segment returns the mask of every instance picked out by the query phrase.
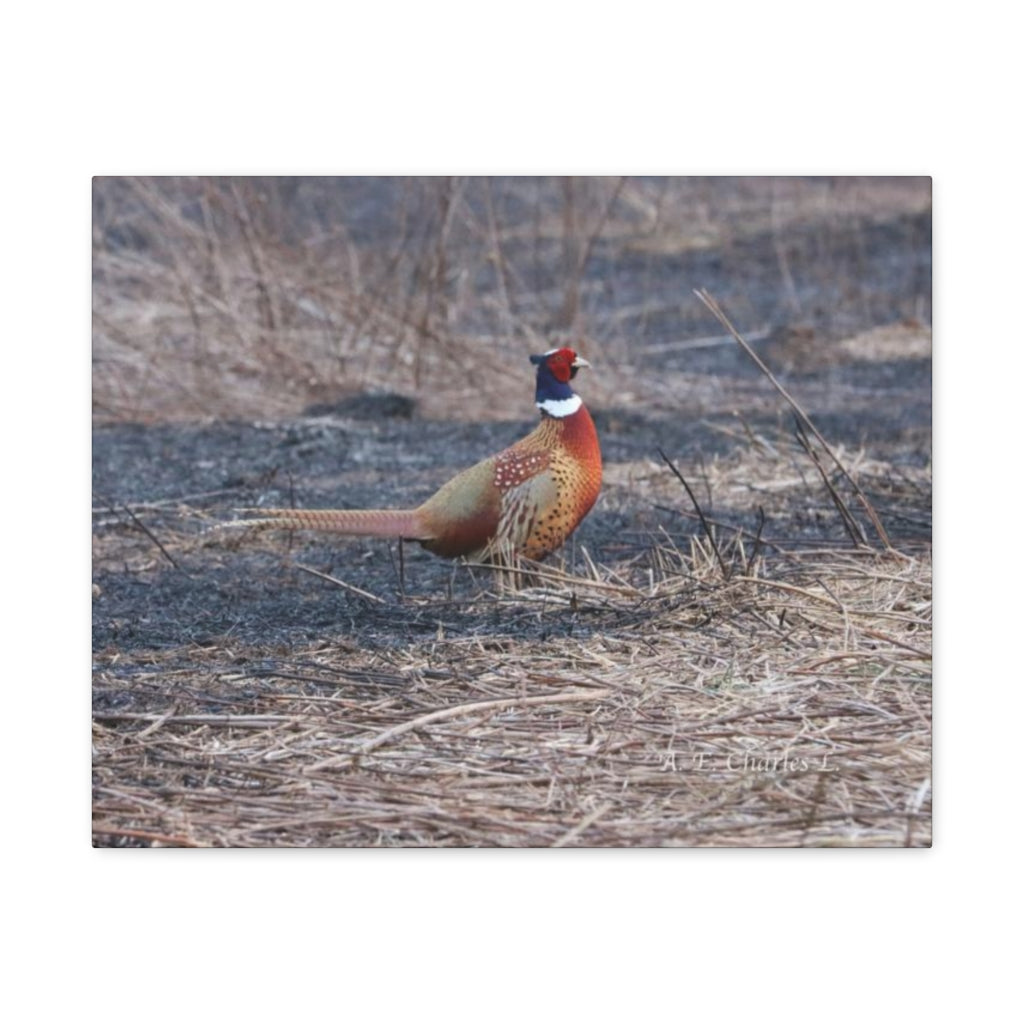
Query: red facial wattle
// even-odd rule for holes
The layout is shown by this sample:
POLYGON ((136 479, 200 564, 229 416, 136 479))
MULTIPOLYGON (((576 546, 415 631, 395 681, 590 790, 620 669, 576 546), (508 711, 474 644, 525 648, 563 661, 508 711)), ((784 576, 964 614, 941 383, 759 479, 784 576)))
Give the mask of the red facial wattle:
POLYGON ((561 383, 568 383, 574 375, 574 369, 573 364, 576 359, 576 354, 572 349, 562 348, 554 352, 547 357, 547 364, 553 376, 561 383))

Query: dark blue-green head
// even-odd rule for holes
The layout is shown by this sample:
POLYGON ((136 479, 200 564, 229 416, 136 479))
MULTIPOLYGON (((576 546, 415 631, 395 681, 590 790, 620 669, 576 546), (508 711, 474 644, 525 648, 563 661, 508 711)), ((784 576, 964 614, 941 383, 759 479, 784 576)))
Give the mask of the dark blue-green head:
POLYGON ((574 378, 579 369, 591 365, 572 349, 563 347, 551 350, 543 354, 530 356, 530 361, 537 366, 536 395, 536 405, 546 414, 557 417, 564 417, 577 412, 583 402, 572 390, 569 382, 574 378))

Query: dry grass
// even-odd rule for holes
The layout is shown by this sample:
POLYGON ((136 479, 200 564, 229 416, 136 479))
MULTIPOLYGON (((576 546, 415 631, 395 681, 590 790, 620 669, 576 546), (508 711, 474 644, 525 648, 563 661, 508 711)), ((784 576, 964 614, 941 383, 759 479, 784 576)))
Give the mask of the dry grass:
POLYGON ((911 323, 897 325, 888 325, 864 332, 851 338, 842 340, 837 347, 838 357, 862 362, 879 362, 918 358, 932 358, 932 342, 931 331, 911 323))
MULTIPOLYGON (((437 178, 382 182, 383 197, 359 181, 308 179, 98 179, 94 192, 94 412, 98 420, 168 421, 210 417, 275 418, 297 415, 310 404, 373 388, 413 396, 427 417, 479 419, 521 416, 520 396, 531 380, 525 354, 548 347, 552 332, 565 332, 611 376, 593 398, 613 397, 640 384, 637 334, 655 318, 677 323, 662 346, 689 345, 708 322, 689 290, 709 280, 680 280, 666 289, 660 258, 715 247, 735 265, 738 293, 718 296, 748 328, 760 326, 745 298, 752 262, 777 263, 784 279, 820 280, 823 289, 857 269, 836 254, 859 249, 865 226, 928 209, 931 190, 924 179, 528 179, 437 178), (362 209, 375 202, 373 237, 368 237, 362 209), (756 260, 742 247, 761 238, 756 260), (467 405, 456 396, 463 389, 475 398, 467 405)), ((866 310, 872 299, 854 275, 844 286, 845 304, 866 310)), ((784 314, 798 320, 807 313, 795 292, 784 314)))
MULTIPOLYGON (((686 846, 917 846, 930 844, 930 560, 862 552, 789 556, 763 579, 755 563, 726 581, 702 544, 685 555, 668 543, 654 550, 648 569, 595 569, 588 578, 546 570, 536 586, 513 594, 476 596, 498 616, 601 617, 602 629, 584 637, 525 643, 496 629, 494 637, 437 637, 371 654, 326 641, 280 654, 224 648, 197 651, 193 668, 168 671, 157 654, 131 678, 132 695, 158 697, 161 708, 149 713, 102 713, 95 721, 95 834, 98 843, 209 846, 319 845, 686 846), (232 671, 231 662, 243 656, 264 666, 258 672, 232 671)), ((451 609, 438 600, 438 621, 451 609)))

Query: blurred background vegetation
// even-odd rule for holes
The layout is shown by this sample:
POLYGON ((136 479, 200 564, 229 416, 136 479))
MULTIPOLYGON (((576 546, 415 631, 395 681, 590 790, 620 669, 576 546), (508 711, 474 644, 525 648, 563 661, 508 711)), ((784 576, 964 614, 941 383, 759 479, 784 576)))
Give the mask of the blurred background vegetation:
POLYGON ((612 401, 664 372, 726 372, 730 365, 715 337, 722 332, 691 291, 706 286, 748 338, 789 341, 792 359, 821 363, 841 340, 881 325, 925 326, 931 321, 931 184, 928 178, 551 178, 383 178, 95 178, 93 192, 93 390, 95 418, 101 422, 283 417, 362 391, 390 391, 412 397, 425 416, 491 418, 525 415, 530 372, 524 356, 564 336, 602 369, 588 380, 588 399, 612 401))

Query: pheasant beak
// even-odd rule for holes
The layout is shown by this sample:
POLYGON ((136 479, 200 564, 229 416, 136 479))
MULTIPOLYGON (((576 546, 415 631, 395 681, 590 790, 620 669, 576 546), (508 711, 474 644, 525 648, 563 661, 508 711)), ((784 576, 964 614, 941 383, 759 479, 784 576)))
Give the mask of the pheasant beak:
POLYGON ((580 368, 591 368, 591 364, 581 356, 577 355, 571 365, 572 369, 576 370, 580 368))

